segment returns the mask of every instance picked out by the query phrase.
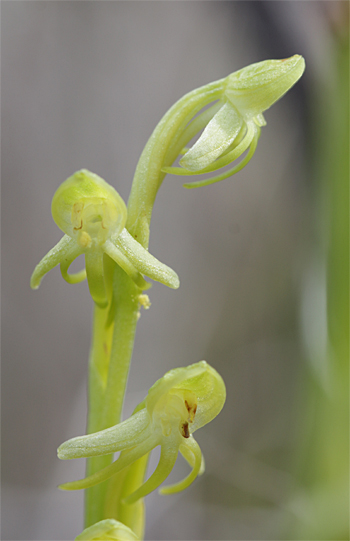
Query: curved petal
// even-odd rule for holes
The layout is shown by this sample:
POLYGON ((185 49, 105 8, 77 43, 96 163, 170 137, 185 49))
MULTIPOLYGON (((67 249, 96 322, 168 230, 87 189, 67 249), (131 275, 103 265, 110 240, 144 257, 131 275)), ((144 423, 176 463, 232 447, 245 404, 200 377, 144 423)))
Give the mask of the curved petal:
POLYGON ((53 218, 58 227, 71 237, 75 236, 75 229, 74 218, 75 214, 74 209, 79 204, 82 209, 91 202, 98 202, 101 208, 104 227, 112 233, 119 233, 124 227, 127 217, 127 212, 125 204, 123 200, 113 187, 100 177, 88 170, 83 169, 76 172, 62 183, 57 190, 54 195, 51 208, 53 218))
POLYGON ((199 181, 188 183, 183 184, 183 187, 190 189, 195 188, 206 186, 223 180, 237 173, 241 170, 246 166, 253 156, 256 150, 257 145, 260 134, 260 128, 256 128, 256 132, 254 138, 252 139, 251 144, 249 151, 242 161, 232 168, 217 176, 206 179, 199 181))
POLYGON ((216 102, 193 118, 182 132, 179 138, 173 143, 169 145, 169 149, 164 161, 165 164, 170 163, 171 164, 173 160, 172 159, 175 151, 176 158, 178 154, 184 154, 190 150, 190 148, 186 148, 186 145, 202 130, 203 130, 208 123, 218 111, 219 111, 223 104, 221 100, 216 102), (174 150, 180 148, 182 148, 180 152, 174 150))
POLYGON ((170 444, 162 445, 160 459, 156 469, 149 479, 138 489, 133 493, 124 499, 124 503, 131 504, 144 497, 157 488, 168 476, 171 472, 177 459, 178 451, 178 447, 174 442, 173 446, 169 441, 170 444))
POLYGON ((186 478, 179 482, 165 487, 160 490, 160 494, 170 494, 174 493, 179 492, 187 488, 196 478, 199 475, 202 463, 202 454, 199 446, 192 436, 191 438, 186 439, 186 443, 184 443, 179 447, 181 452, 181 448, 185 447, 190 450, 194 457, 194 463, 193 468, 191 472, 186 478))
POLYGON ((196 373, 189 373, 189 377, 174 385, 174 388, 185 389, 189 390, 196 395, 197 403, 197 407, 194 419, 190 426, 191 433, 213 420, 219 413, 223 407, 226 397, 226 391, 224 382, 218 372, 204 361, 196 364, 201 366, 202 370, 196 373))
POLYGON ((186 169, 192 171, 202 170, 211 164, 227 149, 238 135, 240 131, 243 121, 242 117, 230 102, 226 102, 210 121, 207 125, 197 142, 193 146, 180 161, 180 165, 186 169))
POLYGON ((133 238, 125 228, 122 232, 115 240, 115 242, 119 248, 136 269, 141 273, 156 281, 160 282, 169 287, 176 289, 179 287, 179 279, 177 274, 169 267, 158 260, 153 256, 139 243, 133 238))
POLYGON ((158 444, 158 442, 152 435, 141 444, 129 450, 123 452, 117 460, 108 466, 97 472, 83 479, 63 484, 58 487, 63 490, 80 490, 94 486, 108 479, 122 470, 146 454, 158 444))
POLYGON ((77 250, 71 254, 69 258, 65 258, 63 262, 60 263, 60 268, 62 276, 66 282, 71 284, 78 283, 82 281, 86 278, 86 269, 83 269, 77 273, 71 274, 68 273, 68 270, 73 261, 81 254, 81 247, 77 244, 77 250))
POLYGON ((110 428, 95 433, 73 438, 63 443, 57 450, 58 458, 65 460, 86 457, 105 455, 131 448, 141 444, 150 434, 150 429, 149 425, 150 419, 147 410, 144 408, 131 416, 126 420, 110 428))
MULTIPOLYGON (((184 459, 187 461, 191 468, 194 468, 196 459, 195 456, 191 450, 191 448, 185 444, 180 446, 179 450, 184 459)), ((203 454, 201 456, 201 465, 198 474, 199 476, 203 474, 205 470, 205 462, 203 454)))
POLYGON ((31 278, 30 284, 32 289, 38 289, 43 276, 56 266, 65 260, 70 258, 74 254, 80 255, 84 251, 80 248, 77 252, 77 242, 67 235, 64 235, 60 241, 48 252, 35 268, 31 278))
POLYGON ((210 165, 201 170, 195 171, 191 171, 187 169, 180 168, 174 167, 166 168, 168 167, 162 168, 165 172, 181 176, 188 176, 199 175, 215 171, 232 163, 244 153, 253 141, 256 134, 257 128, 256 124, 252 121, 247 124, 247 131, 241 142, 236 146, 230 152, 226 153, 215 161, 210 165))
POLYGON ((169 392, 173 387, 183 387, 183 381, 191 382, 191 378, 200 377, 200 375, 207 371, 209 366, 204 360, 188 366, 173 369, 166 373, 163 377, 156 381, 154 385, 149 390, 146 399, 146 406, 151 416, 155 406, 162 396, 169 392))

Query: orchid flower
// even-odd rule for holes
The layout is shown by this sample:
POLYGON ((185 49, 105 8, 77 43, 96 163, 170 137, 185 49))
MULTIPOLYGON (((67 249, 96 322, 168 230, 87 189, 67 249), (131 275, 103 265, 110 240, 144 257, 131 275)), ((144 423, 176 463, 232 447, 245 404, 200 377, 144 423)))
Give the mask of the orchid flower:
POLYGON ((214 177, 183 185, 188 188, 205 186, 224 179, 240 171, 251 159, 256 149, 262 126, 267 125, 262 113, 277 101, 296 83, 303 73, 305 68, 305 60, 299 55, 295 55, 290 58, 281 60, 267 60, 250 65, 230 75, 224 80, 222 94, 219 102, 191 120, 183 135, 184 142, 197 134, 201 129, 205 128, 198 140, 190 149, 184 148, 185 154, 179 162, 181 167, 163 167, 164 172, 179 175, 195 175, 213 172, 232 163, 246 151, 248 152, 241 162, 230 169, 214 177))
POLYGON ((82 480, 62 484, 59 488, 66 490, 75 490, 88 488, 104 481, 127 467, 159 445, 161 449, 160 459, 157 467, 149 479, 134 492, 125 498, 125 503, 132 504, 158 487, 168 476, 174 467, 179 450, 192 468, 191 473, 183 480, 173 485, 163 488, 160 492, 164 494, 170 494, 186 489, 204 470, 204 463, 200 448, 193 437, 195 431, 212 420, 221 410, 224 404, 226 394, 224 382, 219 374, 204 361, 189 366, 171 370, 153 385, 144 401, 138 406, 132 416, 118 425, 92 434, 71 439, 61 445, 58 449, 58 458, 67 459, 105 455, 121 451, 119 458, 110 465, 82 480))
POLYGON ((75 541, 139 541, 139 538, 131 529, 115 519, 106 519, 96 523, 93 525, 87 528, 75 538, 75 541))
POLYGON ((108 305, 108 279, 111 260, 118 264, 134 281, 140 289, 147 289, 151 285, 143 279, 143 274, 172 288, 179 288, 179 280, 177 274, 150 254, 126 229, 127 210, 124 202, 115 189, 97 175, 84 169, 75 173, 60 186, 53 197, 52 206, 52 213, 54 221, 65 234, 56 246, 49 251, 36 267, 31 278, 31 287, 37 290, 43 276, 59 263, 63 278, 70 283, 77 283, 87 278, 91 295, 97 305, 103 308, 108 305), (85 255, 85 269, 75 274, 68 274, 69 265, 81 254, 85 255))

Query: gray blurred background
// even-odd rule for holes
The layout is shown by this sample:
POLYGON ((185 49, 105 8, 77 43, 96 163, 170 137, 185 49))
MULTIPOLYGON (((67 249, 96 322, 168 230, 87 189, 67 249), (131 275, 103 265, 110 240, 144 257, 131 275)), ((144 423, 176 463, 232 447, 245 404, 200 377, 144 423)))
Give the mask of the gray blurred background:
MULTIPOLYGON (((2 540, 70 540, 82 530, 83 494, 58 492, 57 484, 83 476, 85 461, 59 462, 55 450, 65 439, 84 433, 86 421, 86 387, 92 304, 86 283, 72 286, 64 282, 57 268, 49 274, 36 292, 30 290, 29 278, 37 262, 63 236, 50 217, 51 196, 63 180, 82 167, 103 176, 127 200, 137 160, 151 132, 167 109, 187 92, 256 61, 302 54, 306 59, 307 71, 298 85, 265 115, 267 120, 253 161, 235 177, 202 189, 185 191, 180 178, 167 176, 157 198, 151 227, 150 252, 178 272, 182 285, 177 292, 155 283, 150 291, 151 309, 143 313, 139 323, 124 413, 128 415, 154 382, 170 369, 205 359, 219 371, 227 385, 227 402, 220 416, 197 435, 206 460, 206 474, 182 494, 162 497, 155 493, 146 498, 147 516, 146 540, 284 539, 291 517, 286 502, 293 487, 304 354, 300 330, 300 294, 314 239, 315 190, 308 174, 308 120, 314 85, 332 70, 327 54, 330 36, 325 20, 329 2, 143 1, 2 1, 2 118, 3 306, 2 540)), ((188 471, 180 458, 171 478, 178 479, 188 471)))

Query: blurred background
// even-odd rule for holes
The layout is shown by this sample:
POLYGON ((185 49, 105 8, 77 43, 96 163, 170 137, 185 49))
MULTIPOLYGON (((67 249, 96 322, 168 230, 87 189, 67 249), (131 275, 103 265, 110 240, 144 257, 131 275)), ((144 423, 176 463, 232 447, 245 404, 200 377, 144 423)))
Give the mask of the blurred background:
MULTIPOLYGON (((177 292, 155 283, 150 292, 152 307, 140 318, 124 413, 128 416, 153 383, 169 369, 206 359, 225 378, 228 399, 220 416, 197 435, 206 460, 206 474, 182 494, 161 497, 155 492, 146 498, 148 540, 217 540, 348 539, 348 184, 348 1, 293 1, 202 1, 166 2, 30 1, 2 2, 2 206, 3 227, 2 486, 2 540, 70 540, 83 530, 83 494, 58 492, 57 484, 83 476, 84 461, 58 462, 55 448, 68 438, 85 433, 87 368, 92 307, 86 283, 71 286, 63 281, 57 268, 49 274, 37 292, 29 290, 29 278, 37 262, 63 236, 50 217, 51 199, 59 184, 79 168, 88 168, 110 182, 127 201, 137 159, 156 124, 171 105, 189 91, 257 61, 300 54, 306 58, 306 71, 298 85, 268 111, 256 154, 247 167, 236 176, 206 188, 185 191, 180 177, 167 176, 157 198, 151 226, 150 252, 176 270, 182 283, 177 292)), ((188 470, 180 458, 171 479, 180 479, 188 470)))

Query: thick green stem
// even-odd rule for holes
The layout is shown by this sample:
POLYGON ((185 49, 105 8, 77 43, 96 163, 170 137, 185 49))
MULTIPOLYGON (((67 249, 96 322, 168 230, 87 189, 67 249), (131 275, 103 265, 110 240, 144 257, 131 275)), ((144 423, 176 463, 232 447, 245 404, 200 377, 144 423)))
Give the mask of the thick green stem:
POLYGON ((107 428, 116 424, 120 421, 130 364, 133 350, 136 327, 139 316, 139 297, 141 290, 136 286, 132 280, 120 267, 116 266, 114 278, 114 286, 116 306, 116 311, 114 323, 114 329, 107 384, 105 394, 103 415, 102 418, 102 429, 107 428))
MULTIPOLYGON (((139 298, 140 290, 120 267, 116 265, 114 280, 114 300, 116 304, 115 316, 112 337, 110 328, 106 328, 105 323, 107 319, 108 311, 95 308, 95 314, 93 344, 90 365, 90 391, 89 432, 99 431, 114 425, 120 422, 125 392, 134 343, 134 339, 139 309, 139 298), (109 375, 105 378, 107 369, 109 375)), ((111 518, 105 516, 105 496, 108 486, 108 481, 86 490, 86 527, 105 518, 111 518)), ((90 458, 87 464, 87 475, 93 474, 111 463, 113 455, 90 458)))

